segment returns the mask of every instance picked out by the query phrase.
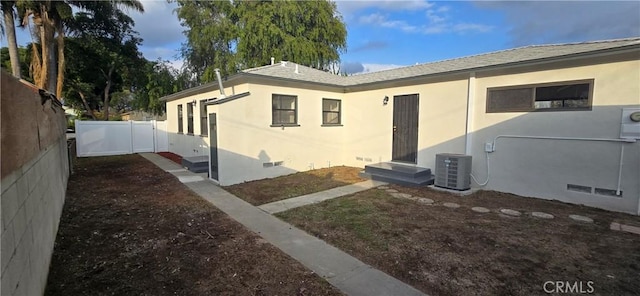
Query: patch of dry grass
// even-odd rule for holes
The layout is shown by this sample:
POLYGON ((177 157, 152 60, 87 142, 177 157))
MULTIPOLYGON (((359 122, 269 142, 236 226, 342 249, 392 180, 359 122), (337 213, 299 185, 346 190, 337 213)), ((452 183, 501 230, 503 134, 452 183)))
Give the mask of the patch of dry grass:
POLYGON ((224 187, 224 189, 237 196, 254 205, 260 205, 276 201, 322 191, 359 182, 366 181, 357 175, 362 169, 353 167, 339 166, 326 168, 297 173, 279 177, 247 182, 230 186, 224 187))
POLYGON ((640 235, 609 230, 609 222, 614 221, 639 222, 639 217, 558 202, 485 191, 464 198, 426 188, 407 188, 393 185, 392 188, 404 193, 436 200, 434 205, 421 204, 414 200, 392 197, 385 190, 374 189, 276 214, 282 219, 297 226, 381 270, 429 294, 436 295, 544 295, 543 284, 547 281, 583 282, 585 289, 588 281, 592 281, 597 295, 631 295, 640 291, 640 282, 636 279, 640 271, 640 235), (589 216, 596 221, 592 224, 574 221, 568 218, 569 213, 589 216), (501 208, 515 209, 524 212, 521 217, 507 217, 498 213, 501 208), (556 216, 550 220, 535 218, 529 214, 534 211, 542 211, 556 216), (474 206, 488 207, 492 212, 482 214, 471 211, 474 206), (456 202, 462 206, 454 210, 441 205, 445 202, 456 202))

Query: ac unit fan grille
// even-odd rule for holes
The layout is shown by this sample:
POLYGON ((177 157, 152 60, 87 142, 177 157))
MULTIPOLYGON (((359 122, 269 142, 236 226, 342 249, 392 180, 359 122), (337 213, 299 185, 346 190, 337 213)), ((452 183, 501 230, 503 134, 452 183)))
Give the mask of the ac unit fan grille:
POLYGON ((453 154, 436 154, 436 175, 435 186, 458 190, 465 190, 470 188, 471 157, 467 155, 453 154))

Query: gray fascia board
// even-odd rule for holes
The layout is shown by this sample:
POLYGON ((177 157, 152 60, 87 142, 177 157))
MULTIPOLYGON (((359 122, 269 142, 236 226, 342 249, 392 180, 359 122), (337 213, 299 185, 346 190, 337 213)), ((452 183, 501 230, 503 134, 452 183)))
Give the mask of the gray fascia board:
MULTIPOLYGON (((199 86, 196 86, 173 94, 165 96, 159 99, 161 101, 165 101, 167 102, 175 100, 184 98, 190 96, 200 94, 205 92, 219 90, 217 81, 212 81, 199 86)), ((239 80, 245 74, 243 73, 234 74, 234 75, 223 81, 223 85, 226 83, 234 82, 235 80, 239 80)))
MULTIPOLYGON (((260 80, 263 80, 263 82, 286 82, 295 84, 299 85, 316 86, 316 90, 324 90, 328 91, 344 93, 345 91, 345 85, 340 85, 328 83, 309 81, 293 79, 280 77, 257 74, 249 73, 244 73, 248 78, 252 78, 260 80)), ((258 85, 260 81, 256 81, 258 85)))
POLYGON ((233 95, 223 98, 216 99, 209 101, 205 102, 205 105, 216 105, 224 103, 230 101, 245 97, 250 95, 250 92, 246 92, 242 93, 233 95))

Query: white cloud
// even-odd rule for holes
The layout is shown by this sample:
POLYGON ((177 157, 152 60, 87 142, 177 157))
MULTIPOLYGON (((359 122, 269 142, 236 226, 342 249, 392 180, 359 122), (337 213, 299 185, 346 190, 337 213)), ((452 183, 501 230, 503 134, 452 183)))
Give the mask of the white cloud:
POLYGON ((446 19, 446 17, 441 16, 437 15, 438 12, 434 10, 427 10, 427 15, 426 13, 428 20, 432 23, 441 23, 445 21, 446 19))
POLYGON ((170 61, 169 63, 171 67, 177 70, 179 70, 183 67, 184 63, 184 61, 180 60, 173 60, 175 61, 170 61))
POLYGON ((459 23, 452 26, 451 29, 454 32, 461 33, 472 32, 476 32, 483 33, 491 31, 494 28, 491 26, 479 24, 463 23, 459 23))
POLYGON ((435 34, 452 33, 464 34, 470 32, 483 33, 493 30, 492 26, 480 24, 468 23, 458 23, 447 20, 451 17, 443 13, 449 11, 449 7, 443 7, 435 9, 428 9, 425 14, 426 18, 426 23, 419 25, 411 24, 404 20, 394 20, 390 19, 381 13, 377 12, 358 17, 358 23, 363 24, 372 25, 387 28, 398 29, 404 32, 409 33, 435 34))
POLYGON ((384 16, 378 13, 373 13, 373 14, 362 16, 358 19, 361 24, 369 24, 378 26, 386 28, 396 28, 401 30, 405 32, 415 32, 418 28, 415 26, 409 24, 403 20, 389 20, 384 16))
POLYGON ((411 11, 427 9, 435 5, 425 0, 406 0, 402 1, 392 0, 381 0, 377 1, 367 0, 337 0, 336 3, 338 9, 343 16, 347 17, 351 17, 352 14, 362 10, 372 8, 390 11, 411 11))
POLYGON ((179 49, 167 47, 168 46, 150 47, 145 46, 141 48, 141 51, 146 58, 150 60, 156 60, 160 58, 163 60, 169 60, 169 61, 173 60, 178 59, 180 54, 179 49))
POLYGON ((378 24, 383 22, 387 20, 386 19, 382 14, 378 13, 374 13, 372 14, 361 16, 359 18, 359 22, 363 24, 378 24))
POLYGON ((361 73, 369 73, 376 72, 393 69, 403 67, 405 67, 405 65, 390 64, 385 64, 367 63, 363 63, 364 71, 361 73))
POLYGON ((341 65, 341 71, 346 73, 350 75, 356 75, 376 72, 398 68, 405 67, 405 65, 389 64, 366 63, 356 62, 343 62, 341 65))
POLYGON ((169 3, 157 1, 144 1, 145 12, 141 14, 136 12, 130 14, 135 22, 135 28, 140 34, 143 39, 146 46, 154 47, 162 44, 179 42, 184 39, 183 30, 176 15, 172 12, 175 7, 175 3, 169 3))

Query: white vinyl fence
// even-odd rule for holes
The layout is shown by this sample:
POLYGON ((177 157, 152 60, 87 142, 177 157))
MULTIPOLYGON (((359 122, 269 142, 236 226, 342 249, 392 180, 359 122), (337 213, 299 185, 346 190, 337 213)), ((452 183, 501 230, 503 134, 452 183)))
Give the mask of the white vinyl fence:
POLYGON ((166 121, 79 121, 75 120, 77 153, 78 157, 103 156, 128 154, 144 152, 163 152, 168 151, 168 138, 166 130, 166 121))

